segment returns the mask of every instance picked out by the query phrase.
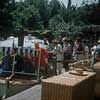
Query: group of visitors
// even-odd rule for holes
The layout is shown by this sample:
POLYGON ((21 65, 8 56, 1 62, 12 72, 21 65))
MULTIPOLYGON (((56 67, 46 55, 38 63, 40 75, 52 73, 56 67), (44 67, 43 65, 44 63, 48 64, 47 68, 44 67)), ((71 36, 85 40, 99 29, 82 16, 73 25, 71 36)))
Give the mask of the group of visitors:
MULTIPOLYGON (((50 60, 57 61, 73 60, 77 61, 86 59, 90 56, 90 52, 94 49, 89 48, 87 44, 86 46, 86 43, 83 43, 81 38, 79 37, 76 38, 73 44, 69 38, 65 37, 61 39, 63 40, 61 41, 56 40, 52 40, 52 43, 47 42, 48 48, 47 49, 40 47, 39 42, 36 42, 34 45, 35 47, 33 51, 30 51, 30 55, 23 55, 23 52, 21 52, 19 56, 19 54, 16 54, 15 58, 15 62, 13 59, 14 59, 14 50, 10 55, 8 51, 7 54, 2 61, 0 65, 0 70, 2 73, 2 70, 7 70, 11 71, 12 70, 12 66, 14 63, 15 68, 14 70, 19 72, 23 72, 23 71, 27 73, 38 73, 39 68, 40 70, 40 72, 45 76, 47 75, 48 71, 49 65, 48 61, 50 60)), ((98 44, 95 48, 93 55, 90 57, 94 58, 92 60, 92 64, 96 63, 96 62, 100 61, 100 41, 99 39, 98 44)), ((56 65, 58 64, 57 62, 54 68, 56 75, 58 70, 59 75, 61 72, 61 67, 62 67, 67 71, 69 70, 68 63, 64 62, 63 64, 56 65)))
POLYGON ((62 65, 66 72, 67 71, 69 70, 69 66, 68 65, 67 60, 73 60, 77 61, 86 59, 87 58, 89 54, 89 50, 88 46, 81 41, 80 37, 78 37, 76 38, 74 43, 72 44, 69 38, 65 37, 64 37, 61 42, 57 41, 58 40, 53 40, 51 44, 49 46, 48 50, 49 58, 50 60, 65 61, 65 60, 67 61, 62 64, 64 65, 62 65))
POLYGON ((5 57, 4 55, 4 57, 0 62, 0 73, 3 74, 4 74, 4 72, 8 71, 12 71, 13 69, 14 66, 14 70, 15 72, 30 73, 36 73, 34 74, 38 73, 38 69, 40 66, 40 72, 45 75, 46 73, 47 75, 47 69, 46 69, 48 66, 48 61, 47 63, 48 59, 47 61, 48 57, 48 54, 44 48, 40 48, 39 43, 40 42, 37 42, 33 45, 35 46, 34 50, 31 50, 29 54, 25 54, 24 56, 22 49, 20 52, 20 54, 15 50, 13 49, 10 53, 8 50, 5 57))

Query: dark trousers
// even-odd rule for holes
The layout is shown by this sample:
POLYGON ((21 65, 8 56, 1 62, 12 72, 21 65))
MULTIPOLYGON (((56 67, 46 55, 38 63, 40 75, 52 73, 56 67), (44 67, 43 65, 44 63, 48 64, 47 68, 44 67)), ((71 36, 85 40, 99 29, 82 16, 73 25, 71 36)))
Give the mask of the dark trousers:
MULTIPOLYGON (((64 60, 71 60, 72 57, 71 54, 67 53, 64 53, 64 60)), ((69 70, 68 62, 64 62, 63 65, 63 66, 66 72, 67 71, 69 70)))

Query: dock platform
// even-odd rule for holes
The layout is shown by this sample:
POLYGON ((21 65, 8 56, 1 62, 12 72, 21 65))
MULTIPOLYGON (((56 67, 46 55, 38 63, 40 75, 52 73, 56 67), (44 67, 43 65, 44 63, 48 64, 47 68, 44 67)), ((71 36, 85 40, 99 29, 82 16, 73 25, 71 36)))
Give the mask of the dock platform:
POLYGON ((3 100, 41 100, 41 84, 39 84, 37 85, 32 87, 28 89, 13 96, 5 99, 3 100))
MULTIPOLYGON (((41 100, 41 84, 40 84, 38 85, 37 85, 26 90, 24 90, 24 91, 17 94, 11 97, 4 99, 5 100, 41 100)), ((94 100, 100 100, 100 96, 99 98, 94 98, 94 100)))

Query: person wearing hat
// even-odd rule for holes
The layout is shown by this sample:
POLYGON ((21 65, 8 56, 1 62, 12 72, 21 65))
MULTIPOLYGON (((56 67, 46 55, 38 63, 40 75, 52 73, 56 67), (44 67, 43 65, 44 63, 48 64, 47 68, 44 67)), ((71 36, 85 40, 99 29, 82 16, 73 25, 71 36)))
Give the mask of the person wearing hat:
POLYGON ((62 54, 62 48, 61 44, 58 44, 60 43, 56 40, 52 40, 52 43, 49 49, 49 53, 52 57, 51 56, 51 60, 61 60, 62 58, 60 57, 63 57, 59 54, 62 54))
MULTIPOLYGON (((64 60, 71 60, 72 56, 72 47, 70 43, 68 38, 66 37, 65 36, 62 40, 63 44, 63 52, 64 60)), ((65 62, 63 68, 64 66, 65 70, 66 72, 69 68, 68 65, 69 64, 65 62)))
MULTIPOLYGON (((63 51, 62 53, 63 50, 61 44, 57 41, 59 40, 54 39, 56 40, 52 40, 52 43, 50 48, 48 52, 51 57, 50 60, 54 60, 59 61, 63 60, 63 51)), ((61 66, 57 64, 52 66, 56 66, 54 68, 54 74, 60 74, 61 72, 61 67, 60 69, 61 66)))
POLYGON ((34 46, 36 47, 34 49, 33 60, 35 68, 35 69, 38 73, 38 67, 40 67, 40 71, 42 75, 42 76, 46 77, 47 76, 48 64, 48 60, 47 62, 48 58, 48 54, 46 50, 47 49, 45 49, 41 47, 40 48, 39 41, 37 41, 38 42, 35 42, 34 46))
POLYGON ((73 56, 74 56, 76 61, 83 60, 84 59, 85 47, 82 42, 80 38, 78 37, 77 37, 74 44, 73 49, 73 56))

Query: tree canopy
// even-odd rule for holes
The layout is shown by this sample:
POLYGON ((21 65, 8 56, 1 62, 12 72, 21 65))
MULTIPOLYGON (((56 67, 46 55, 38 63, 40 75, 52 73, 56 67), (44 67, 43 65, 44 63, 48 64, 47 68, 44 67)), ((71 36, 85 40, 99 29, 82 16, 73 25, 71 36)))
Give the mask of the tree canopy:
POLYGON ((23 29, 24 30, 33 30, 31 31, 39 30, 43 30, 60 31, 74 32, 80 30, 80 26, 81 27, 89 25, 100 25, 100 0, 99 1, 98 3, 93 3, 89 5, 90 4, 85 3, 81 6, 79 7, 72 5, 71 4, 71 0, 69 0, 68 7, 67 7, 61 2, 57 0, 26 0, 18 2, 13 2, 16 0, 0 0, 0 34, 4 33, 13 32, 17 30, 23 29))

